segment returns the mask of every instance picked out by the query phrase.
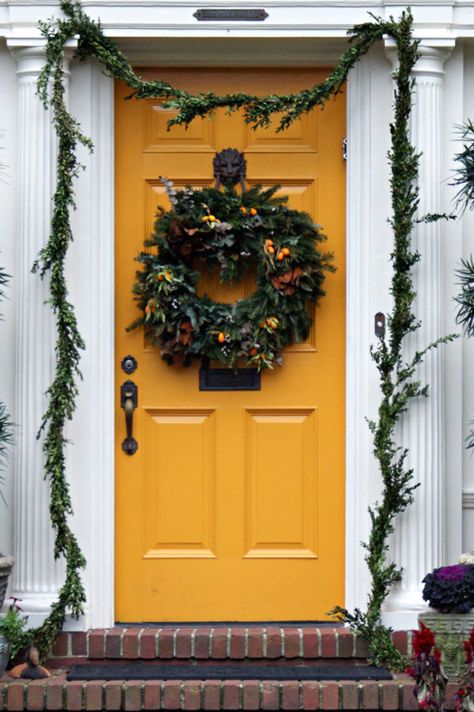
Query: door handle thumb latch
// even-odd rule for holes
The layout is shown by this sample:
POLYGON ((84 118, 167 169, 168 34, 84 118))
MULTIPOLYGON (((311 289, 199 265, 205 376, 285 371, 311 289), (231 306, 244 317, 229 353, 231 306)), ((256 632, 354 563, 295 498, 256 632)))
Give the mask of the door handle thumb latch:
POLYGON ((134 411, 138 405, 138 387, 133 381, 129 380, 122 384, 121 389, 121 406, 124 410, 125 414, 126 432, 126 437, 122 443, 122 448, 125 453, 129 455, 134 455, 138 448, 138 444, 136 440, 133 436, 133 419, 134 411))

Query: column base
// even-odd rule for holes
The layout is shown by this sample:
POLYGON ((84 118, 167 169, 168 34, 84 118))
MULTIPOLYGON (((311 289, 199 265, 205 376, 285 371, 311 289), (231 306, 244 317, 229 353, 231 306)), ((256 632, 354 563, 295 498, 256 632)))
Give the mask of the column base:
POLYGON ((383 624, 395 630, 404 630, 418 628, 418 615, 431 610, 427 603, 422 599, 421 590, 409 591, 398 590, 393 592, 386 601, 383 608, 382 618, 383 624))
POLYGON ((57 599, 57 594, 51 593, 28 593, 12 591, 11 595, 17 597, 20 605, 26 616, 28 616, 27 627, 29 629, 41 625, 49 614, 52 605, 57 599))

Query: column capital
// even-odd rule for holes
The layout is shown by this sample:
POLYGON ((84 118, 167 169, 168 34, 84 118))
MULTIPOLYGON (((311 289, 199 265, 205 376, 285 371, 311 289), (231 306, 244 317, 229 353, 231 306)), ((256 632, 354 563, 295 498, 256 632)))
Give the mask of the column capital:
MULTIPOLYGON (((450 38, 445 38, 441 39, 421 39, 418 48, 419 59, 413 69, 414 76, 437 76, 442 77, 444 74, 444 64, 452 52, 455 46, 455 40, 450 38)), ((385 38, 384 43, 385 53, 387 58, 391 63, 394 70, 396 70, 398 65, 398 59, 396 43, 393 38, 385 38)))
MULTIPOLYGON (((46 57, 46 40, 41 38, 12 38, 7 40, 7 45, 18 64, 17 77, 35 76, 39 75, 45 63, 46 57)), ((77 46, 77 40, 71 40, 66 43, 64 54, 64 70, 65 74, 69 74, 69 65, 72 57, 77 46)))

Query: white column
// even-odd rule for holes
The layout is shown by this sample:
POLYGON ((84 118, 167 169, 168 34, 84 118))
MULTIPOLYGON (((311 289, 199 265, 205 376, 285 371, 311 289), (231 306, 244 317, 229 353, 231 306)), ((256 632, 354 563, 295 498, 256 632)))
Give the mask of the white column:
MULTIPOLYGON (((415 627, 418 613, 426 607, 421 595, 423 577, 432 569, 445 563, 446 540, 445 487, 445 454, 444 450, 445 428, 443 403, 444 383, 444 352, 446 347, 441 347, 428 353, 416 374, 422 384, 429 384, 429 396, 412 401, 400 427, 400 444, 409 450, 406 466, 414 468, 414 481, 421 483, 415 494, 415 501, 397 521, 393 539, 392 554, 397 564, 403 567, 403 580, 386 602, 384 621, 396 628, 415 627)), ((442 173, 443 157, 443 114, 444 64, 455 43, 448 41, 434 43, 422 42, 419 48, 420 57, 414 69, 416 83, 411 122, 411 137, 417 151, 422 153, 419 164, 419 217, 427 213, 442 213, 446 211, 442 199, 442 183, 446 176, 442 173)), ((413 249, 420 252, 421 260, 414 270, 415 289, 418 294, 413 309, 422 326, 408 340, 406 351, 407 358, 444 334, 443 246, 442 236, 445 226, 443 222, 416 225, 413 235, 413 249)), ((396 64, 396 54, 392 46, 387 48, 388 57, 396 64)))
POLYGON ((36 94, 37 79, 45 61, 44 42, 31 43, 10 41, 9 45, 18 63, 18 152, 17 261, 15 279, 16 319, 16 403, 15 407, 16 439, 13 508, 15 565, 12 586, 13 594, 21 598, 31 625, 36 625, 44 619, 63 579, 63 562, 55 562, 53 556, 54 537, 49 516, 49 485, 44 480, 43 438, 35 439, 48 402, 45 393, 54 375, 54 355, 55 329, 50 307, 45 302, 48 296, 48 284, 31 271, 32 264, 49 237, 53 195, 55 184, 57 147, 50 110, 45 111, 36 94))

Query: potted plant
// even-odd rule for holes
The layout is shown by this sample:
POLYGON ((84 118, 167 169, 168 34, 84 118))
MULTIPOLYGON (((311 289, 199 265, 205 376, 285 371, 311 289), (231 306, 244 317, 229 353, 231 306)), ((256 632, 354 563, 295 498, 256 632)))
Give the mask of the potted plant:
MULTIPOLYGON (((455 680, 459 678, 464 665, 463 642, 474 626, 474 563, 459 563, 454 565, 436 568, 423 579, 424 586, 422 594, 424 599, 435 610, 419 615, 419 621, 435 632, 437 644, 441 652, 443 667, 449 680, 455 680)), ((466 555, 462 555, 464 561, 466 555)))
POLYGON ((6 615, 0 619, 0 677, 7 667, 9 659, 15 658, 23 646, 23 634, 24 628, 27 622, 27 616, 25 616, 22 609, 18 604, 19 599, 15 597, 10 597, 10 604, 6 615))

